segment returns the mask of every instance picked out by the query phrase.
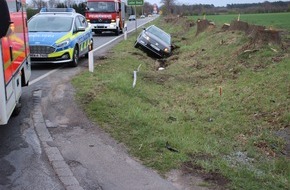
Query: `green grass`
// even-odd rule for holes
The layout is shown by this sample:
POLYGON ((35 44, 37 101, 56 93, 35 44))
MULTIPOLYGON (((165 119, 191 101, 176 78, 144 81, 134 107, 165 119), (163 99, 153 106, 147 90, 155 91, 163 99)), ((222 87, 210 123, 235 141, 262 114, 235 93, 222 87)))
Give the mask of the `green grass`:
MULTIPOLYGON (((240 14, 240 20, 243 21, 247 22, 250 24, 261 25, 269 27, 267 28, 272 28, 282 30, 286 30, 290 31, 290 25, 286 23, 289 22, 290 15, 289 11, 285 13, 271 13, 251 14, 240 14)), ((206 16, 206 19, 211 20, 215 22, 220 25, 224 23, 229 23, 233 20, 237 20, 239 15, 231 14, 226 14, 224 15, 210 15, 206 16)), ((195 20, 199 17, 195 16, 194 18, 195 20)))
POLYGON ((163 176, 172 169, 185 169, 196 172, 196 168, 201 168, 203 173, 217 173, 230 182, 226 185, 230 189, 289 189, 290 164, 288 159, 282 153, 286 142, 281 138, 275 135, 275 131, 288 127, 290 122, 290 85, 290 69, 289 52, 274 45, 264 45, 256 52, 244 55, 241 50, 249 41, 248 37, 242 32, 221 32, 218 27, 195 36, 196 28, 192 27, 184 30, 183 25, 187 22, 181 19, 173 23, 164 23, 161 18, 153 23, 172 34, 174 43, 180 47, 174 53, 166 62, 168 66, 162 71, 157 71, 158 66, 155 59, 150 58, 142 51, 133 47, 135 34, 113 48, 107 59, 96 61, 97 65, 94 73, 84 72, 72 80, 77 92, 77 99, 92 120, 97 123, 116 139, 126 145, 129 149, 130 154, 140 159, 143 164, 156 170, 163 176), (137 69, 141 65, 138 75, 136 87, 132 88, 133 78, 133 71, 137 69), (167 142, 179 152, 170 152, 165 146, 167 142), (238 155, 242 155, 244 159, 240 160, 238 155), (221 38, 226 43, 220 44, 221 38), (281 58, 274 62, 273 58, 281 58), (272 48, 278 49, 276 53, 272 48))

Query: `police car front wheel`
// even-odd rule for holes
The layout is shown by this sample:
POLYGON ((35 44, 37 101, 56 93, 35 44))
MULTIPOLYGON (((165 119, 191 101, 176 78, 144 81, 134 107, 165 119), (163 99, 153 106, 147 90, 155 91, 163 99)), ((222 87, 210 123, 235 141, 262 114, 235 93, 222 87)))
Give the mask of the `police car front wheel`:
POLYGON ((90 44, 88 47, 88 51, 85 55, 86 58, 90 57, 88 55, 91 50, 93 50, 93 39, 91 39, 90 44))
POLYGON ((79 57, 79 51, 77 45, 74 49, 73 54, 73 59, 71 64, 74 68, 75 67, 78 65, 79 57))

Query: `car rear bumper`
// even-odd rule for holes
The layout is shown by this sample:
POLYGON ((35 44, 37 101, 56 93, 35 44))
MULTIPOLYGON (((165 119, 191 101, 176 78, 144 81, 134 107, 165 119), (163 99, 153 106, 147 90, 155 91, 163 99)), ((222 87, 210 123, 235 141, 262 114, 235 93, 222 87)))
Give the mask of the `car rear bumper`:
POLYGON ((70 55, 68 54, 70 53, 66 53, 61 56, 55 57, 31 57, 31 63, 34 64, 56 64, 67 63, 73 61, 70 55))
POLYGON ((33 50, 30 54, 31 59, 31 63, 35 64, 36 63, 42 64, 46 63, 51 64, 51 63, 56 64, 67 63, 73 61, 73 53, 74 49, 73 48, 65 49, 61 51, 53 52, 52 53, 44 51, 35 51, 37 50, 34 46, 34 52, 33 50))
POLYGON ((118 28, 116 23, 104 24, 100 23, 96 24, 92 24, 91 22, 91 27, 94 32, 94 30, 107 31, 105 30, 109 31, 116 30, 118 28))

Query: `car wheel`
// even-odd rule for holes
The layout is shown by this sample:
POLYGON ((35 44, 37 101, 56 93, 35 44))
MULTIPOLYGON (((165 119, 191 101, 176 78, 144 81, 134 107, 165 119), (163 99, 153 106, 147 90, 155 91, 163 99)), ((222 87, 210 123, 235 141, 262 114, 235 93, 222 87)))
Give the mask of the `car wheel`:
POLYGON ((75 46, 73 53, 73 59, 71 65, 71 66, 76 67, 78 65, 79 57, 79 51, 77 46, 75 46))
POLYGON ((88 51, 85 55, 86 58, 88 58, 89 54, 90 51, 93 50, 93 39, 91 39, 90 44, 88 47, 88 51))
POLYGON ((124 23, 120 31, 120 33, 124 34, 124 23))
POLYGON ((120 33, 120 31, 118 27, 115 31, 115 35, 118 36, 120 33))

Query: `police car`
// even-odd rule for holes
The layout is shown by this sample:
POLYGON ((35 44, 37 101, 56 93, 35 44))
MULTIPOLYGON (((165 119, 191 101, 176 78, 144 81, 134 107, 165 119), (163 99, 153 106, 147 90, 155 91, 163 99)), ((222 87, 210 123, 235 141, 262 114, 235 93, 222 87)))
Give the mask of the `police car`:
POLYGON ((88 56, 88 52, 93 49, 93 39, 92 30, 86 20, 84 16, 80 14, 75 12, 74 8, 57 8, 51 9, 43 8, 40 12, 32 17, 28 22, 29 37, 29 41, 31 61, 33 64, 50 63, 69 63, 73 66, 77 66, 81 56, 88 56))

